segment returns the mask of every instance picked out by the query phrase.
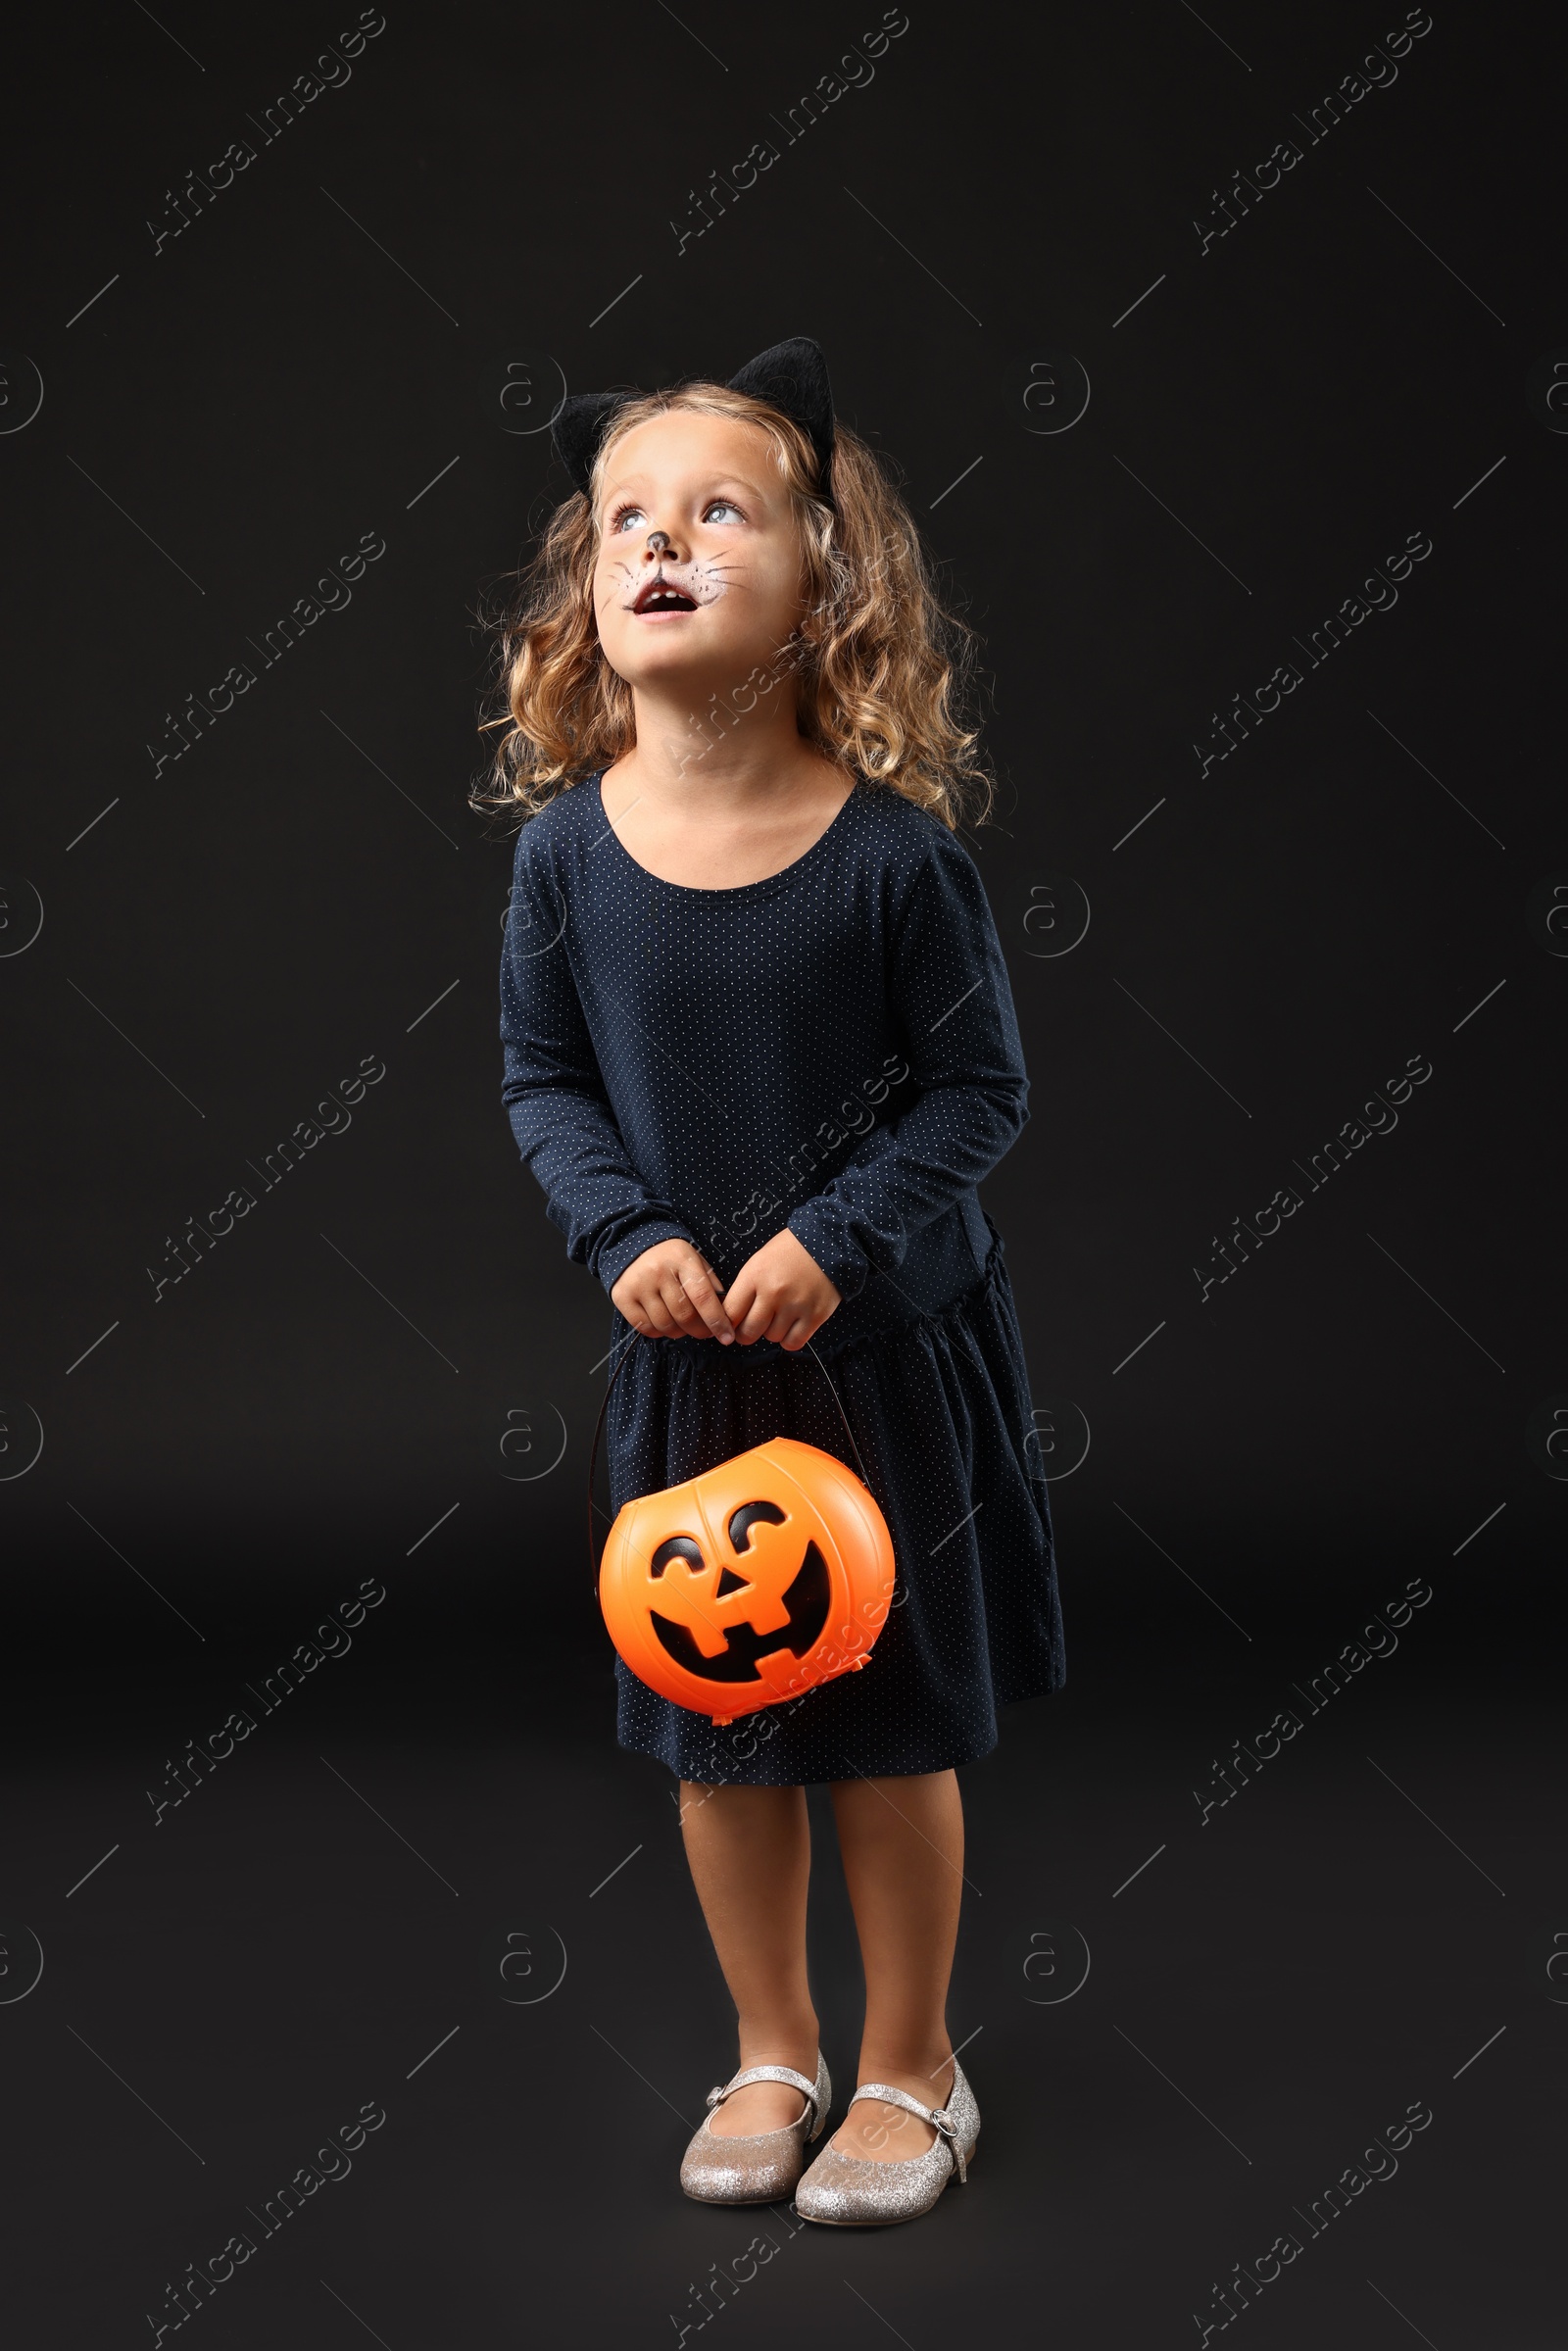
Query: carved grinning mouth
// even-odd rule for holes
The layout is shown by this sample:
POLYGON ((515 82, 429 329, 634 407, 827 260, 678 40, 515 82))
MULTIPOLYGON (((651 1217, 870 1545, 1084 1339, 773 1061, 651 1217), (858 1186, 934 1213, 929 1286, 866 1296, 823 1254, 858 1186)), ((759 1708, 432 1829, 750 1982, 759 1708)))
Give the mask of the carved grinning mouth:
POLYGON ((790 1617, 787 1625, 777 1632, 760 1636, 748 1623, 727 1627, 725 1651, 715 1658, 704 1657, 688 1628, 650 1610, 651 1622, 662 1646, 674 1662, 705 1681, 719 1683, 757 1682, 757 1660, 785 1647, 799 1658, 815 1645, 825 1628, 831 1597, 831 1584, 826 1562, 814 1541, 808 1541, 801 1567, 782 1596, 790 1617))
MULTIPOLYGON (((831 1597, 831 1584, 825 1560, 814 1541, 808 1542, 801 1566, 781 1597, 789 1618, 784 1628, 762 1635, 747 1622, 725 1628, 726 1649, 716 1658, 705 1657, 688 1627, 671 1621, 655 1610, 649 1613, 657 1639, 674 1662, 703 1679, 725 1684, 759 1680, 758 1660, 786 1646, 798 1658, 815 1645, 825 1628, 831 1597)), ((742 1505, 730 1518, 727 1535, 738 1557, 751 1548, 751 1532, 754 1524, 783 1525, 786 1513, 771 1501, 755 1501, 742 1505)), ((675 1559, 701 1570, 702 1549, 690 1536, 675 1536, 658 1545, 649 1567, 656 1578, 675 1559)), ((745 1580, 724 1567, 714 1596, 746 1588, 745 1580)))

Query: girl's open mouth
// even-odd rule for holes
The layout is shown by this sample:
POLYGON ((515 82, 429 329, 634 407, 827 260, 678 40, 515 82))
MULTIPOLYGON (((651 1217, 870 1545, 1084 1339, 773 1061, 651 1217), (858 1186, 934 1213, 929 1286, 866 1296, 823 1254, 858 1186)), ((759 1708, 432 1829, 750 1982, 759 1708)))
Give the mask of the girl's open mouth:
POLYGON ((692 612, 698 608, 695 599, 666 581, 656 580, 648 583, 639 591, 632 608, 639 616, 671 612, 692 612))

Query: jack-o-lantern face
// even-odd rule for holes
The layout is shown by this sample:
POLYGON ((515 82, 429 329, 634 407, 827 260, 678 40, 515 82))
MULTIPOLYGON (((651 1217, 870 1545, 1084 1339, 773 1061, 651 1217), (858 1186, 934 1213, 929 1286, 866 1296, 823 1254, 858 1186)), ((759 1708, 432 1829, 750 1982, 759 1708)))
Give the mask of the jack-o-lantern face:
POLYGON ((665 1597, 649 1613, 656 1636, 671 1660, 706 1680, 728 1682, 756 1681, 758 1659, 784 1647, 800 1658, 819 1641, 830 1610, 831 1583, 825 1560, 815 1541, 808 1538, 796 1565, 800 1544, 786 1534, 771 1542, 754 1540, 754 1530, 788 1528, 788 1513, 771 1500, 753 1500, 731 1515, 726 1535, 738 1565, 708 1565, 697 1539, 678 1534, 659 1543, 650 1562, 650 1576, 662 1580, 665 1597))
POLYGON ((661 1694, 723 1722, 864 1664, 894 1595, 894 1559, 885 1520, 868 1491, 836 1457, 787 1438, 735 1457, 689 1484, 632 1501, 616 1517, 601 1565, 600 1595, 611 1637, 630 1669, 661 1694))

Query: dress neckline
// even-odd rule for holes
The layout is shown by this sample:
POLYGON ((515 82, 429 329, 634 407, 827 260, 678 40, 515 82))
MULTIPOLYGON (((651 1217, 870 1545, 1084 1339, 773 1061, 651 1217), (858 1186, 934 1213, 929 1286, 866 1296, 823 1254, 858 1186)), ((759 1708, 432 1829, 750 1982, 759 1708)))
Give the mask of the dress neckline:
POLYGON ((735 901, 774 892, 791 884, 825 849, 863 791, 860 777, 857 777, 843 803, 815 841, 797 858, 775 873, 746 884, 710 888, 677 883, 656 874, 631 856, 614 829, 604 807, 602 785, 604 770, 597 770, 589 779, 604 828, 613 843, 615 854, 648 883, 689 899, 735 901))

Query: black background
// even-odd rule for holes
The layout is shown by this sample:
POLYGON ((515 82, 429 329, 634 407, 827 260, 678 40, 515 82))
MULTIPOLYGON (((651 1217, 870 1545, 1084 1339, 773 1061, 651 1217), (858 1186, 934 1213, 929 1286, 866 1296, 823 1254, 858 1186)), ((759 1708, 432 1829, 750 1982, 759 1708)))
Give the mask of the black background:
MULTIPOLYGON (((1172 2342, 1381 2127, 1426 2098, 1437 2125, 1236 2322, 1256 2344, 1551 2341, 1533 2227, 1560 2142, 1561 2017, 1544 1963, 1563 1906, 1553 1700, 1563 1484, 1538 1434, 1560 1393, 1561 938, 1543 912, 1563 870, 1558 707, 1563 473, 1560 51, 1490 11, 1440 7, 1397 70, 1314 139, 1310 113, 1403 13, 914 7, 874 72, 788 143, 779 120, 881 14, 617 5, 589 12, 392 7, 343 83, 267 140, 263 114, 355 15, 80 9, 38 16, 11 55, 4 471, 12 547, 6 823, 5 1546, 18 1760, 6 1915, 11 1984, 0 2044, 39 2281, 29 2341, 121 2341, 368 2097, 391 2126, 189 2323, 213 2345, 657 2340, 752 2227, 682 2203, 673 2172, 704 2088, 734 2061, 662 1772, 615 1748, 609 1655, 583 1564, 582 1481, 610 1313, 547 1221, 501 1114, 496 983, 512 844, 468 809, 490 657, 474 614, 565 489, 544 428, 561 390, 717 374, 793 332, 823 342, 841 414, 888 456, 982 652, 998 814, 971 839, 1001 927, 1032 1078, 1030 1125, 984 1194, 1005 1237, 1054 1486, 1070 1680, 967 1775, 972 1880, 951 2014, 988 2122, 975 2179, 914 2232, 794 2235, 708 2325, 768 2344, 1050 2326, 1082 2346, 1172 2342), (1190 1791, 1414 1577, 1433 1592, 1402 1637, 1206 1826, 1190 1791), (145 1790, 368 1577, 387 1594, 333 1662, 157 1824, 145 1790), (386 1075, 273 1192, 253 1170, 368 1055, 386 1075), (1317 1192, 1298 1170, 1416 1055, 1433 1073, 1317 1192), (1415 533, 1432 553, 1316 667, 1301 643, 1415 533), (1072 1925, 1094 1956, 1073 2005, 1030 2006, 1018 1951, 1072 1925), (270 667, 256 645, 368 532, 386 552, 270 667), (569 1952, 566 1982, 533 2009, 500 1999, 491 1931, 569 1952), (1215 716, 1293 661, 1301 684, 1222 761, 1215 716), (1290 1184, 1301 1208, 1204 1297, 1220 1241, 1290 1184), (698 238, 690 194, 771 137, 779 159, 698 238), (1286 139, 1301 158, 1221 236, 1216 192, 1286 139), (258 1204, 175 1283, 171 1245, 241 1184, 258 1204), (173 759, 172 719, 243 661, 257 682, 173 759), (172 198, 241 138, 256 156, 174 235, 172 198)), ((824 1852, 816 1969, 841 2089, 853 2065, 855 1955, 831 1852, 824 1852)))

